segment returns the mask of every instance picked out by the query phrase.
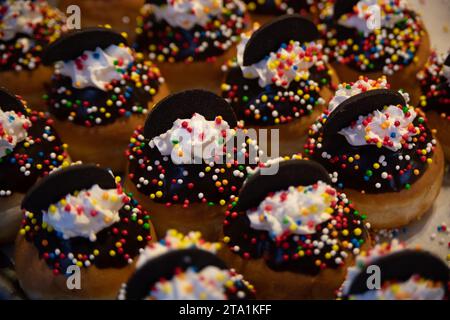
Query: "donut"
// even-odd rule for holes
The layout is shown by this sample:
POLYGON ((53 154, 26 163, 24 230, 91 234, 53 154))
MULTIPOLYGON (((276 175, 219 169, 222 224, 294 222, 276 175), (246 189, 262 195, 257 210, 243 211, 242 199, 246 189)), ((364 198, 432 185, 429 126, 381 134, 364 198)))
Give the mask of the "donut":
POLYGON ((134 272, 136 258, 147 243, 156 240, 149 214, 132 198, 125 192, 110 171, 90 164, 79 164, 59 169, 39 181, 25 196, 22 203, 24 214, 19 233, 16 240, 14 255, 18 280, 25 293, 32 299, 113 299, 124 281, 134 272), (74 267, 79 269, 79 288, 72 289, 68 285, 69 278, 74 267))
POLYGON ((47 84, 46 105, 55 120, 55 126, 67 143, 72 146, 72 157, 83 162, 100 164, 118 172, 124 172, 126 164, 123 156, 128 140, 134 129, 144 118, 150 108, 168 93, 159 69, 151 62, 144 59, 143 55, 132 50, 123 35, 106 28, 87 28, 66 33, 46 48, 42 61, 47 65, 54 65, 54 73, 47 84))
POLYGON ((386 75, 393 88, 397 90, 401 89, 412 93, 416 86, 415 82, 411 80, 424 65, 430 53, 430 39, 419 15, 408 7, 407 1, 371 0, 329 0, 324 6, 320 14, 321 23, 319 27, 322 36, 325 40, 325 52, 333 62, 333 66, 342 81, 349 83, 357 80, 360 75, 373 79, 386 75), (375 22, 379 16, 380 24, 375 22))
POLYGON ((279 155, 288 155, 299 152, 306 138, 309 127, 321 113, 332 96, 332 91, 339 82, 333 70, 327 63, 327 56, 322 53, 322 44, 318 41, 319 33, 315 25, 310 21, 298 15, 287 15, 279 18, 255 31, 251 36, 244 34, 238 48, 238 55, 223 68, 225 72, 225 78, 221 88, 223 97, 227 99, 233 107, 239 119, 244 121, 245 127, 257 130, 279 130, 279 155))
POLYGON ((305 145, 304 154, 324 165, 334 177, 337 187, 347 194, 359 209, 367 214, 367 219, 374 229, 387 229, 401 227, 421 218, 431 207, 441 188, 444 170, 444 159, 442 149, 429 127, 425 115, 418 109, 408 104, 409 99, 407 93, 391 90, 386 78, 375 80, 362 77, 357 81, 340 85, 328 108, 310 129, 310 135, 305 145))
POLYGON ((450 140, 446 133, 450 131, 450 126, 448 122, 450 118, 447 114, 450 104, 450 55, 444 55, 433 52, 424 68, 416 75, 420 85, 419 90, 422 94, 418 106, 424 110, 427 116, 428 122, 430 127, 437 130, 437 137, 444 151, 446 160, 450 161, 450 140))
POLYGON ((148 1, 141 10, 141 14, 137 20, 137 37, 136 44, 138 49, 149 54, 150 59, 157 62, 167 80, 170 89, 175 92, 188 89, 201 89, 216 90, 220 86, 221 76, 220 67, 235 54, 234 48, 240 34, 247 28, 249 21, 244 4, 239 0, 193 0, 182 4, 172 1, 148 1))
POLYGON ((155 106, 150 113, 144 126, 137 128, 131 138, 127 154, 129 166, 125 185, 152 215, 158 237, 163 237, 168 230, 174 228, 184 233, 194 230, 200 231, 207 241, 217 241, 220 237, 224 214, 228 203, 233 202, 247 174, 247 168, 256 166, 259 161, 259 151, 255 140, 239 139, 246 131, 238 127, 237 119, 232 109, 224 99, 210 92, 202 90, 188 90, 168 97, 155 106))
POLYGON ((42 96, 44 92, 44 83, 51 74, 51 69, 42 64, 42 56, 43 48, 58 37, 65 28, 65 17, 61 12, 43 0, 30 1, 18 0, 7 0, 0 2, 0 87, 7 87, 21 96, 36 110, 45 110, 45 105, 42 101, 42 96))
POLYGON ((118 296, 118 300, 242 300, 255 298, 255 288, 232 269, 228 269, 225 264, 216 254, 220 247, 220 243, 209 243, 202 239, 200 232, 190 232, 184 235, 174 230, 169 230, 164 238, 157 243, 149 244, 141 254, 137 262, 137 269, 127 282, 123 284, 118 296))
POLYGON ((47 175, 52 170, 66 164, 69 160, 67 152, 67 145, 63 144, 53 127, 53 121, 42 112, 32 111, 21 98, 11 93, 4 88, 0 88, 0 199, 0 243, 13 241, 19 229, 21 217, 20 204, 26 192, 35 184, 37 180, 47 175))
POLYGON ((390 243, 386 242, 378 244, 374 248, 363 252, 357 257, 355 266, 348 269, 348 273, 345 281, 339 291, 338 296, 339 299, 353 300, 448 300, 449 268, 443 261, 432 254, 426 251, 415 248, 406 248, 405 244, 401 243, 397 240, 394 240, 390 243), (374 266, 380 271, 379 288, 368 288, 368 278, 374 274, 372 270, 374 266))
POLYGON ((118 31, 125 32, 131 36, 133 35, 136 27, 136 20, 141 8, 144 4, 145 0, 76 0, 60 0, 58 3, 58 7, 62 11, 70 14, 71 11, 67 12, 68 8, 73 5, 77 5, 80 9, 81 15, 81 23, 82 27, 97 27, 100 25, 108 25, 118 31))
POLYGON ((275 300, 288 299, 292 300, 303 299, 332 299, 344 280, 347 268, 353 264, 355 256, 363 249, 370 245, 368 232, 366 226, 364 213, 359 211, 347 197, 332 187, 332 182, 328 173, 320 164, 312 161, 297 159, 278 162, 278 172, 274 175, 263 174, 259 170, 249 178, 240 191, 238 203, 227 212, 223 227, 224 236, 223 240, 230 249, 222 251, 221 256, 228 264, 232 266, 257 288, 258 298, 275 300))

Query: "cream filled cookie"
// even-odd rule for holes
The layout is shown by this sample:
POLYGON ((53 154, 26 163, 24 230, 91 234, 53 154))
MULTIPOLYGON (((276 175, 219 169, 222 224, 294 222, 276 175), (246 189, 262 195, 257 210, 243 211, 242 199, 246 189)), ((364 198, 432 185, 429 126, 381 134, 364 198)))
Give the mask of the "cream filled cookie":
POLYGON ((148 1, 141 11, 142 16, 138 17, 137 38, 137 49, 148 53, 150 58, 157 62, 166 78, 169 86, 172 91, 201 88, 215 91, 219 87, 221 77, 220 66, 235 54, 233 49, 241 34, 247 27, 249 23, 244 4, 239 0, 161 0, 159 1, 148 1))
POLYGON ((143 55, 132 50, 126 43, 126 39, 120 34, 106 28, 88 28, 67 33, 47 48, 44 54, 44 63, 55 67, 53 76, 47 86, 47 104, 49 111, 55 119, 55 126, 62 134, 63 139, 72 147, 72 158, 90 163, 98 163, 121 173, 126 169, 123 154, 134 128, 145 119, 145 115, 152 106, 168 93, 159 69, 151 62, 144 59, 143 55))
POLYGON ((310 137, 305 145, 305 154, 324 165, 333 176, 338 187, 342 189, 367 216, 369 221, 375 229, 393 228, 404 226, 412 221, 420 218, 432 205, 440 190, 443 177, 444 161, 442 149, 428 127, 424 114, 408 104, 408 96, 389 89, 389 85, 384 78, 373 80, 360 78, 356 83, 341 84, 328 109, 310 129, 310 137))
POLYGON ((239 119, 245 121, 245 126, 249 128, 270 130, 275 129, 279 130, 279 152, 283 155, 289 155, 300 151, 307 135, 308 128, 321 113, 332 96, 332 91, 339 83, 333 70, 328 64, 327 56, 322 53, 322 44, 318 40, 319 34, 314 24, 310 21, 297 15, 290 15, 281 17, 257 30, 250 37, 244 34, 238 48, 237 58, 231 61, 224 68, 226 75, 222 88, 222 96, 226 98, 233 107, 239 119))
POLYGON ((91 165, 73 165, 56 171, 43 179, 30 190, 25 197, 22 206, 25 212, 20 232, 16 240, 15 253, 16 272, 21 286, 31 299, 97 299, 114 298, 123 282, 133 273, 135 266, 134 260, 147 243, 155 240, 149 214, 143 210, 139 204, 124 192, 110 171, 91 165), (67 277, 73 273, 74 266, 79 268, 80 276, 80 290, 70 290, 67 285, 67 277))
POLYGON ((426 113, 428 121, 430 127, 437 130, 437 136, 441 144, 445 154, 446 159, 450 161, 450 139, 447 134, 450 129, 450 114, 448 114, 450 107, 450 54, 443 55, 433 52, 428 61, 424 69, 419 72, 417 76, 420 85, 420 89, 422 94, 419 105, 426 113))
POLYGON ((326 40, 326 53, 335 61, 333 65, 342 81, 349 82, 356 81, 361 74, 370 78, 377 78, 384 74, 388 76, 389 81, 394 89, 403 89, 408 92, 413 92, 416 84, 411 80, 424 65, 430 53, 430 41, 419 15, 408 7, 407 1, 403 0, 392 1, 388 0, 340 0, 336 1, 330 0, 325 6, 320 15, 322 23, 319 27, 323 36, 326 40))
POLYGON ((34 109, 41 110, 46 109, 41 99, 44 92, 44 83, 51 74, 51 69, 42 65, 42 50, 59 36, 64 28, 65 18, 63 14, 43 0, 32 1, 28 0, 7 1, 0 2, 0 86, 9 88, 24 98, 34 109))
POLYGON ((0 243, 13 241, 19 229, 21 217, 20 204, 24 195, 36 182, 40 178, 45 176, 52 170, 64 164, 69 160, 66 150, 67 146, 61 142, 60 138, 53 128, 53 121, 41 112, 33 111, 18 97, 1 88, 0 93, 0 243))
POLYGON ((324 168, 317 163, 305 160, 289 160, 279 162, 278 174, 272 175, 263 175, 258 171, 247 180, 240 192, 237 205, 227 212, 224 224, 224 241, 229 248, 221 254, 225 261, 242 273, 257 289, 259 299, 332 299, 345 278, 347 268, 353 264, 355 255, 369 245, 363 213, 358 211, 347 197, 332 187, 330 177, 324 168))
POLYGON ((391 243, 384 243, 376 245, 373 249, 363 252, 357 257, 355 266, 348 269, 348 273, 346 279, 339 292, 338 297, 353 300, 448 300, 449 270, 446 264, 441 260, 430 253, 419 249, 407 249, 405 245, 395 240, 391 243), (368 289, 367 283, 371 283, 368 277, 374 272, 370 272, 369 267, 376 266, 380 272, 379 288, 368 289))
POLYGON ((143 128, 138 128, 131 138, 127 155, 129 163, 129 171, 125 185, 152 214, 158 236, 162 236, 172 227, 184 232, 199 230, 208 241, 216 241, 220 236, 223 219, 227 204, 233 201, 247 174, 247 167, 257 165, 259 153, 255 141, 247 138, 239 139, 246 131, 238 128, 235 114, 225 100, 210 92, 199 90, 191 90, 172 95, 160 102, 151 112, 143 128))
POLYGON ((83 27, 96 27, 100 25, 109 25, 116 30, 133 35, 136 24, 136 19, 140 11, 140 9, 144 4, 144 0, 75 0, 58 0, 58 6, 64 13, 72 5, 78 5, 81 11, 81 23, 83 27))
POLYGON ((210 243, 203 240, 200 232, 189 232, 186 236, 171 229, 159 243, 149 244, 141 254, 137 263, 137 269, 127 283, 123 285, 118 297, 121 300, 241 300, 255 298, 255 291, 253 287, 232 269, 228 269, 223 261, 215 255, 220 248, 220 243, 210 243))

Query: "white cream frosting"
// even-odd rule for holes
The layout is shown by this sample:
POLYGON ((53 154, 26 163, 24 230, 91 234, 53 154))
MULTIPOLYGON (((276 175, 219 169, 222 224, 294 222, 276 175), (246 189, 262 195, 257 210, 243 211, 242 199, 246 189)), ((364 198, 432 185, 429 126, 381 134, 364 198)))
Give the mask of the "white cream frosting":
POLYGON ((191 249, 193 248, 207 251, 214 254, 220 249, 220 243, 207 242, 203 240, 200 232, 189 232, 186 236, 174 230, 168 230, 165 237, 156 243, 151 243, 141 252, 136 265, 137 269, 141 267, 148 261, 174 250, 191 249))
POLYGON ((123 73, 134 60, 131 48, 123 46, 112 45, 104 50, 98 47, 95 51, 85 51, 81 57, 67 62, 58 62, 56 65, 56 72, 60 74, 71 78, 73 87, 80 89, 90 87, 95 87, 106 92, 106 86, 114 80, 120 81, 123 77, 123 73))
POLYGON ((393 283, 383 287, 379 290, 368 290, 362 294, 352 295, 348 298, 352 300, 442 300, 445 295, 444 287, 440 286, 436 286, 436 284, 431 281, 412 276, 407 282, 393 283))
POLYGON ((287 190, 277 192, 265 198, 256 209, 247 211, 247 215, 250 221, 251 228, 258 230, 263 230, 268 231, 271 237, 275 238, 281 235, 288 234, 300 234, 298 235, 313 234, 316 232, 316 226, 331 219, 334 208, 337 202, 337 193, 335 189, 320 180, 314 185, 311 186, 291 187, 287 190))
POLYGON ((148 4, 151 10, 159 21, 164 20, 173 27, 179 27, 188 30, 192 29, 196 25, 205 27, 211 20, 211 17, 217 16, 221 14, 224 8, 223 0, 167 0, 167 3, 162 5, 148 4))
POLYGON ((27 138, 28 134, 27 129, 31 126, 31 122, 26 116, 17 114, 13 111, 7 111, 5 112, 0 109, 0 158, 2 158, 6 155, 8 151, 12 151, 18 143, 22 142, 27 138))
POLYGON ((417 115, 413 107, 408 107, 408 114, 405 114, 401 107, 391 105, 381 111, 377 110, 368 115, 360 116, 354 125, 350 126, 339 131, 339 134, 344 136, 350 145, 355 146, 362 146, 371 144, 387 148, 393 151, 401 149, 403 144, 409 141, 411 137, 416 135, 418 129, 414 127, 413 122, 417 115))
MULTIPOLYGON (((411 300, 425 300, 442 299, 444 295, 443 288, 436 287, 428 281, 415 277, 411 277, 408 281, 401 283, 388 284, 379 290, 369 290, 363 294, 350 296, 350 299, 373 300, 397 300, 401 298, 411 300)), ((363 252, 357 256, 354 266, 348 268, 346 278, 339 291, 338 296, 347 296, 354 281, 361 272, 379 258, 404 250, 407 247, 396 239, 389 243, 384 243, 378 244, 367 252, 363 252)))
POLYGON ((26 0, 28 1, 19 0, 15 1, 9 0, 3 5, 6 5, 8 9, 0 22, 0 40, 7 41, 11 40, 18 34, 24 34, 29 36, 33 35, 33 26, 42 22, 44 18, 41 11, 43 4, 26 0))
POLYGON ((119 211, 123 205, 123 201, 126 196, 123 192, 116 189, 111 189, 105 190, 95 185, 88 190, 84 190, 75 195, 68 195, 57 203, 50 206, 48 210, 43 212, 43 222, 54 229, 56 231, 61 233, 64 239, 79 237, 89 238, 91 241, 95 241, 97 233, 106 228, 112 225, 120 220, 119 211))
POLYGON ((225 289, 225 284, 230 278, 229 271, 220 269, 214 266, 208 266, 198 272, 191 268, 190 268, 184 272, 177 274, 170 280, 164 280, 156 283, 150 294, 150 299, 165 300, 226 300, 225 289))
POLYGON ((313 43, 306 44, 306 50, 298 41, 294 41, 287 45, 284 45, 275 52, 271 52, 268 57, 255 64, 248 66, 244 66, 244 56, 245 48, 250 38, 248 34, 241 34, 241 41, 237 47, 237 61, 242 71, 244 77, 250 79, 258 79, 258 83, 262 87, 272 84, 285 88, 287 88, 294 80, 298 81, 309 77, 309 69, 314 65, 324 65, 324 61, 314 54, 309 54, 312 52, 320 52, 322 49, 322 45, 313 43))
POLYGON ((187 164, 208 162, 218 157, 222 157, 225 153, 223 148, 228 140, 233 136, 234 132, 230 127, 226 121, 218 117, 215 121, 209 121, 199 114, 195 114, 189 119, 179 119, 173 122, 173 127, 166 132, 152 139, 149 143, 151 148, 157 147, 161 154, 165 156, 171 156, 172 161, 176 164, 187 164))
POLYGON ((356 28, 358 31, 363 32, 366 36, 373 32, 374 28, 369 21, 370 16, 375 19, 378 17, 373 17, 374 13, 374 8, 378 7, 380 15, 380 27, 393 28, 395 24, 404 19, 404 11, 406 7, 406 4, 404 0, 399 0, 398 5, 394 5, 391 0, 360 0, 356 5, 356 12, 352 12, 351 14, 346 14, 341 17, 338 22, 341 25, 352 28, 356 28))

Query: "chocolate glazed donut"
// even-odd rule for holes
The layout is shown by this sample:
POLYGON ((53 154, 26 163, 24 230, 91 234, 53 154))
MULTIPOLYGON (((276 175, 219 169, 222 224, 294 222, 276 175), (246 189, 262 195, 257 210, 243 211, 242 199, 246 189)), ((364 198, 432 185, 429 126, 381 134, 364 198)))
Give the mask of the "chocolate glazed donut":
MULTIPOLYGON (((91 165, 74 165, 56 171, 36 184, 27 194, 23 201, 22 206, 26 213, 22 223, 22 228, 16 240, 15 253, 16 270, 20 284, 30 299, 97 299, 114 298, 121 285, 134 271, 134 258, 139 254, 139 250, 145 247, 147 242, 156 240, 148 213, 142 210, 136 201, 124 195, 110 171, 91 165), (62 230, 55 230, 49 223, 43 221, 43 214, 50 214, 49 208, 68 195, 75 195, 80 191, 89 189, 95 185, 105 190, 113 190, 117 188, 117 194, 123 196, 122 207, 118 212, 118 220, 110 225, 97 232, 95 239, 90 239, 80 235, 71 237, 61 234, 62 230), (70 290, 67 285, 68 267, 79 266, 81 290, 70 290)), ((62 214, 73 214, 67 211, 62 214)))
POLYGON ((345 128, 351 128, 361 116, 366 116, 375 111, 383 111, 386 106, 395 106, 403 110, 403 116, 408 116, 413 109, 407 105, 402 95, 397 92, 386 89, 375 89, 351 97, 340 104, 330 114, 324 114, 311 131, 310 138, 305 146, 305 152, 315 160, 320 162, 329 172, 337 174, 338 184, 359 208, 367 214, 369 223, 376 229, 401 227, 416 219, 420 218, 432 205, 439 192, 443 176, 444 162, 442 149, 436 141, 427 126, 425 117, 417 110, 417 115, 412 122, 415 134, 397 150, 388 149, 386 145, 370 143, 357 146, 350 144, 346 138, 339 132, 345 128), (410 144, 411 148, 404 146, 410 144))
MULTIPOLYGON (((227 102, 220 97, 210 92, 202 90, 189 90, 169 96, 158 104, 150 113, 143 129, 138 129, 132 137, 130 147, 127 153, 129 161, 129 170, 125 184, 126 188, 132 192, 153 215, 157 234, 161 237, 170 229, 174 228, 184 233, 194 230, 201 232, 207 241, 216 241, 219 237, 224 214, 228 205, 233 201, 246 176, 246 167, 250 165, 256 166, 257 148, 253 145, 247 145, 240 149, 234 148, 222 163, 214 160, 206 164, 204 157, 200 162, 173 162, 172 154, 163 156, 157 146, 149 146, 154 138, 168 132, 177 120, 185 119, 186 130, 190 120, 195 114, 204 117, 206 121, 226 122, 230 128, 236 128, 237 124, 236 116, 227 102)), ((237 146, 238 136, 231 133, 230 139, 234 139, 234 146, 237 146)))
POLYGON ((143 55, 130 49, 124 36, 110 29, 93 27, 69 32, 48 46, 43 54, 43 62, 47 65, 55 65, 55 72, 46 87, 47 92, 46 99, 47 107, 55 119, 55 125, 72 149, 73 158, 88 163, 96 163, 110 168, 116 172, 124 172, 125 162, 122 156, 131 134, 136 126, 142 121, 153 105, 169 93, 158 68, 152 63, 144 59, 143 55), (96 63, 110 74, 115 74, 112 80, 107 77, 103 78, 106 72, 92 75, 96 63), (80 79, 95 78, 95 82, 79 85, 80 79), (71 71, 64 73, 60 72, 68 64, 74 64, 67 68, 71 71), (112 47, 114 52, 106 58, 104 57, 112 47), (87 72, 88 76, 76 74, 80 72, 87 72))
POLYGON ((223 250, 220 254, 225 261, 254 284, 258 291, 258 298, 269 299, 332 299, 345 278, 347 268, 352 265, 354 259, 353 254, 357 254, 361 248, 366 248, 370 245, 369 236, 364 223, 364 214, 359 212, 343 194, 336 194, 337 199, 329 219, 315 225, 313 233, 305 234, 297 234, 285 232, 275 237, 268 230, 258 230, 254 228, 247 214, 249 210, 258 206, 269 195, 279 191, 284 191, 291 187, 310 186, 320 182, 331 186, 330 176, 319 163, 305 160, 287 160, 279 163, 279 172, 275 175, 263 175, 259 172, 250 177, 240 192, 239 200, 235 208, 228 212, 224 224, 224 241, 230 250, 223 250))
MULTIPOLYGON (((6 150, 0 161, 0 243, 10 242, 14 240, 20 225, 21 215, 20 204, 25 193, 42 177, 46 176, 52 170, 69 161, 66 148, 53 128, 52 121, 43 113, 31 110, 20 97, 14 95, 4 88, 0 88, 0 108, 3 113, 10 113, 7 120, 10 125, 12 121, 25 121, 19 127, 23 130, 25 125, 26 136, 23 140, 13 143, 14 147, 10 149, 6 147, 9 142, 4 146, 6 150)), ((2 139, 7 139, 9 128, 2 126, 2 139)))
MULTIPOLYGON (((245 45, 242 57, 237 57, 228 65, 222 87, 222 96, 230 102, 239 119, 244 121, 246 127, 254 129, 258 131, 263 129, 270 130, 274 129, 279 130, 279 155, 291 155, 299 152, 307 134, 307 129, 322 112, 326 104, 332 97, 332 90, 339 82, 335 72, 327 63, 327 59, 322 52, 319 37, 319 32, 312 21, 295 14, 280 17, 256 30, 245 45), (270 79, 270 83, 264 86, 260 84, 261 78, 260 74, 251 78, 244 76, 243 69, 258 66, 266 59, 283 50, 304 50, 305 57, 299 62, 291 61, 286 58, 274 61, 279 64, 275 71, 288 73, 298 69, 305 59, 311 59, 311 64, 306 71, 308 75, 303 77, 299 74, 293 79, 285 85, 280 84, 275 78, 270 79), (294 44, 302 48, 294 48, 294 44), (277 37, 272 36, 277 33, 277 37)), ((299 53, 295 51, 288 51, 285 56, 294 55, 298 58, 299 53)), ((239 45, 244 46, 245 41, 239 45)), ((264 67, 269 68, 268 64, 264 67)))

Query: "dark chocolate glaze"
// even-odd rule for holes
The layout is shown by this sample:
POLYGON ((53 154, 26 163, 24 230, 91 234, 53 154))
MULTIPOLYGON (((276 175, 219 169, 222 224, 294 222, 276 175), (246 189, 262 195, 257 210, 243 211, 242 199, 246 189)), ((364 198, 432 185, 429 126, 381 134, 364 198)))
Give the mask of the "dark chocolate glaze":
MULTIPOLYGON (((208 165, 204 163, 198 164, 174 164, 169 156, 162 156, 158 149, 149 147, 149 139, 143 138, 143 129, 137 129, 132 138, 136 140, 133 144, 130 144, 127 154, 129 159, 129 176, 135 185, 140 184, 139 191, 146 195, 150 195, 160 191, 162 195, 153 199, 158 202, 186 204, 200 202, 211 204, 217 204, 221 199, 228 200, 231 195, 236 195, 246 176, 246 166, 256 166, 249 161, 249 156, 257 153, 251 152, 245 155, 245 163, 238 164, 233 161, 228 160, 230 165, 217 163, 209 169, 207 169, 208 165), (139 177, 143 177, 150 182, 146 185, 139 181, 139 177), (245 174, 243 177, 233 175, 235 170, 245 174), (223 184, 217 185, 217 182, 221 182, 227 179, 227 185, 223 184), (204 172, 204 178, 199 177, 200 172, 204 172), (182 185, 177 182, 178 178, 183 180, 182 185), (199 199, 199 193, 203 193, 204 197, 199 199), (160 179, 160 174, 164 174, 164 178, 160 179), (213 176, 218 176, 217 180, 213 180, 213 176), (152 167, 151 171, 148 170, 148 166, 152 167), (162 185, 157 184, 162 180, 162 185), (187 172, 186 176, 182 173, 187 172)), ((247 152, 253 147, 247 145, 247 152)), ((234 159, 237 159, 237 151, 234 150, 235 155, 234 159)))
MULTIPOLYGON (((16 110, 16 113, 25 115, 31 122, 31 126, 28 130, 28 137, 23 141, 17 144, 15 148, 11 152, 0 159, 0 190, 24 193, 36 182, 38 178, 45 176, 52 170, 60 166, 67 159, 67 154, 63 145, 59 137, 52 127, 52 120, 43 114, 28 109, 21 112, 16 110), (50 141, 43 136, 55 137, 50 141), (22 172, 21 168, 26 168, 26 172, 22 172)), ((3 111, 8 111, 7 106, 4 110, 1 105, 3 111)))
POLYGON ((161 55, 167 61, 175 62, 185 61, 189 62, 196 61, 205 61, 212 60, 221 55, 226 51, 221 46, 230 41, 237 41, 222 33, 221 27, 225 26, 232 31, 232 37, 237 37, 246 29, 248 22, 245 12, 241 8, 234 0, 224 0, 224 6, 226 8, 221 15, 215 18, 205 27, 197 25, 190 30, 186 30, 179 27, 173 27, 164 20, 158 21, 153 13, 146 16, 142 17, 143 22, 138 25, 138 30, 142 31, 137 39, 136 48, 140 51, 149 52, 149 46, 155 46, 155 50, 151 50, 150 53, 154 53, 157 57, 161 55), (178 49, 177 53, 168 48, 173 43, 178 49), (206 50, 199 51, 200 45, 204 46, 204 42, 208 44, 206 50), (206 31, 216 37, 207 36, 206 31), (214 21, 220 22, 215 26, 214 21), (217 47, 215 43, 221 44, 217 47), (195 34, 199 35, 197 38, 195 34))
POLYGON ((445 114, 448 120, 448 114, 450 110, 450 86, 449 82, 442 72, 444 65, 449 66, 450 64, 450 56, 449 54, 443 64, 438 60, 438 56, 436 52, 433 52, 428 61, 424 69, 420 72, 421 78, 419 81, 422 92, 423 98, 425 101, 425 106, 423 106, 425 111, 435 111, 441 114, 445 114), (430 72, 431 69, 433 73, 430 72))
MULTIPOLYGON (((31 36, 27 34, 17 34, 13 39, 6 41, 0 39, 0 71, 11 71, 32 70, 39 66, 41 63, 42 50, 48 43, 59 35, 60 29, 64 24, 64 16, 48 5, 45 5, 42 11, 44 17, 43 22, 37 24, 31 36), (22 43, 23 39, 30 41, 30 48, 24 52, 24 47, 22 43)), ((8 9, 8 4, 0 1, 0 21, 2 20, 8 9)), ((33 1, 39 3, 45 3, 45 1, 40 1, 33 1)), ((0 34, 2 31, 0 28, 0 34)))
MULTIPOLYGON (((404 49, 396 48, 394 50, 404 51, 405 55, 397 55, 398 60, 393 61, 391 53, 384 51, 377 51, 376 36, 372 33, 366 37, 365 35, 354 28, 349 28, 338 24, 339 17, 346 13, 352 12, 353 5, 358 1, 344 1, 348 5, 343 8, 342 1, 337 1, 333 11, 338 14, 331 15, 323 13, 321 16, 321 22, 324 28, 321 28, 322 36, 326 41, 325 46, 331 59, 335 58, 339 62, 347 65, 358 72, 370 72, 383 71, 384 66, 392 70, 394 65, 398 66, 401 68, 411 64, 416 55, 408 47, 414 47, 416 52, 420 44, 420 39, 418 41, 408 34, 414 32, 418 33, 421 37, 423 30, 416 13, 410 10, 404 10, 404 18, 395 25, 400 31, 404 31, 407 35, 402 38, 402 42, 405 44, 404 49), (361 61, 360 54, 369 61, 365 69, 362 69, 363 62, 361 61), (391 63, 387 64, 385 59, 390 59, 391 63), (354 45, 358 45, 358 49, 354 50, 354 45)), ((394 35, 393 28, 382 27, 379 31, 381 34, 394 35)), ((383 37, 379 44, 384 47, 391 41, 388 37, 383 37)), ((327 5, 332 5, 333 0, 329 0, 327 5)), ((398 36, 393 36, 398 40, 398 36)))
POLYGON ((55 275, 61 274, 65 274, 68 267, 74 264, 72 260, 74 258, 83 263, 89 260, 91 264, 101 269, 110 268, 123 268, 129 264, 129 259, 132 259, 138 255, 141 248, 145 247, 148 241, 152 240, 151 235, 151 224, 149 214, 143 210, 137 202, 131 198, 127 197, 123 207, 119 210, 120 221, 104 229, 97 234, 97 239, 93 242, 86 238, 80 237, 71 238, 66 240, 54 230, 50 231, 42 227, 42 212, 34 212, 32 217, 28 215, 23 218, 22 225, 22 230, 28 226, 31 228, 25 234, 26 240, 33 243, 39 251, 39 257, 44 260, 55 275), (114 250, 115 254, 111 255, 110 250, 114 250), (72 259, 68 254, 73 254, 72 259), (120 247, 116 246, 120 242, 120 247), (54 251, 59 249, 59 253, 54 251), (141 240, 137 240, 139 236, 141 240))
POLYGON ((154 66, 151 62, 142 60, 135 55, 135 62, 129 65, 124 74, 124 80, 120 81, 112 80, 110 90, 104 91, 94 87, 79 89, 73 87, 71 78, 56 74, 52 78, 50 83, 46 85, 47 91, 47 104, 50 112, 57 118, 61 120, 69 120, 77 124, 89 127, 97 125, 107 125, 115 122, 118 118, 125 117, 129 117, 135 114, 142 114, 147 112, 149 102, 153 101, 153 96, 158 93, 161 84, 160 80, 161 76, 159 69, 154 66), (138 87, 131 77, 132 72, 140 75, 140 81, 142 86, 138 87), (154 90, 153 95, 144 89, 147 86, 154 90), (97 110, 88 112, 93 106, 98 106, 97 110), (101 112, 101 108, 105 108, 107 112, 101 112), (148 76, 146 80, 142 79, 144 75, 148 76), (63 91, 59 89, 63 87, 68 90, 63 91), (117 106, 117 101, 121 101, 121 105, 117 106), (101 119, 100 123, 96 123, 96 119, 101 119), (119 89, 119 93, 115 93, 115 89, 119 89), (66 100, 65 104, 61 101, 66 100))

